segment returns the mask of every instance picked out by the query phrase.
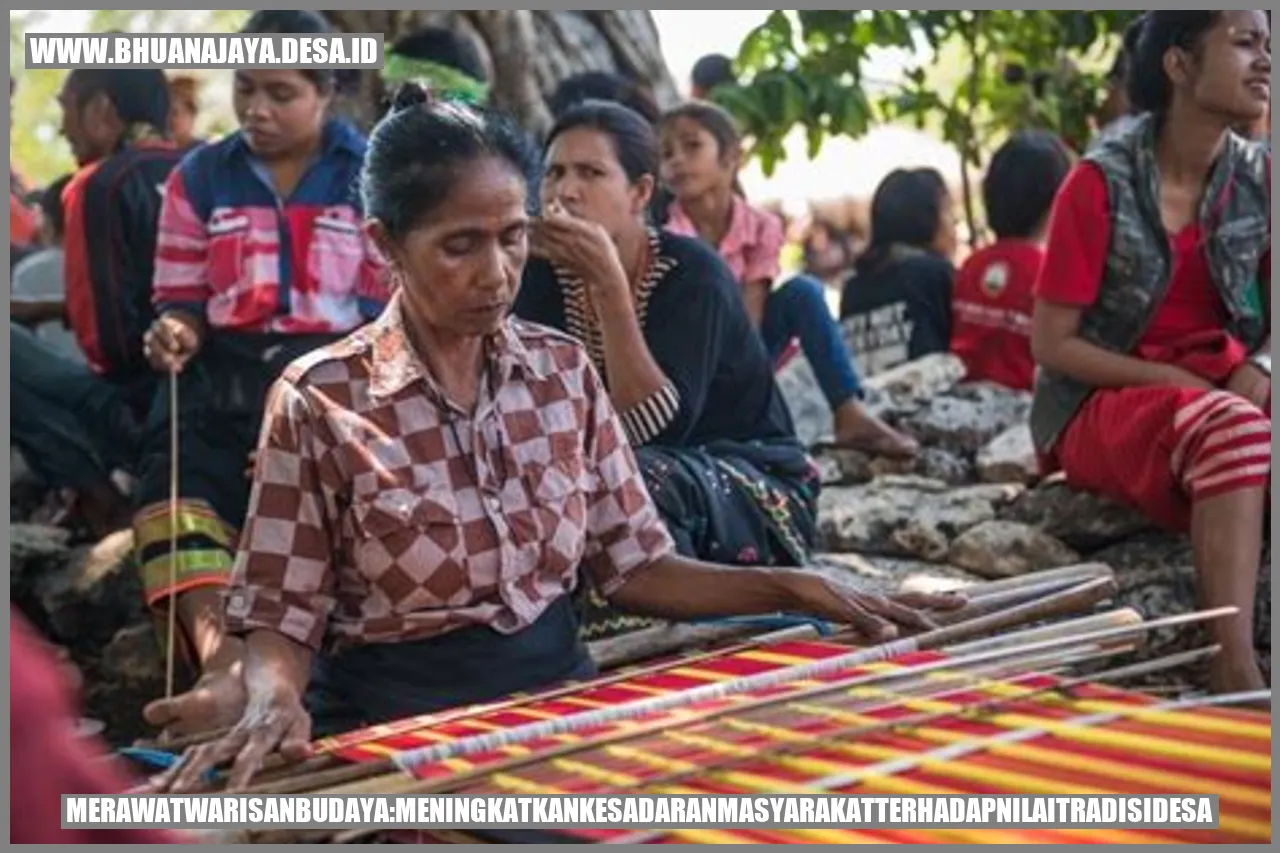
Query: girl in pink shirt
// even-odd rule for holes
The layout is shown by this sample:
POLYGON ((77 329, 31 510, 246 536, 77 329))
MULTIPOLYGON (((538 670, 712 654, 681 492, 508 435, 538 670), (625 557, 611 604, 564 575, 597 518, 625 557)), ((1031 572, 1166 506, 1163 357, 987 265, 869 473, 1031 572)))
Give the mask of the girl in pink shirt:
POLYGON ((774 289, 781 271, 779 258, 784 242, 782 226, 776 216, 752 206, 744 199, 736 178, 741 160, 741 141, 731 116, 716 105, 694 100, 666 113, 661 123, 661 176, 675 194, 665 227, 675 234, 701 238, 716 248, 741 285, 748 313, 759 329, 771 356, 776 360, 792 340, 797 338, 833 411, 835 444, 886 456, 911 457, 919 450, 916 443, 868 413, 861 403, 864 389, 826 300, 822 284, 809 276, 797 276, 774 289))

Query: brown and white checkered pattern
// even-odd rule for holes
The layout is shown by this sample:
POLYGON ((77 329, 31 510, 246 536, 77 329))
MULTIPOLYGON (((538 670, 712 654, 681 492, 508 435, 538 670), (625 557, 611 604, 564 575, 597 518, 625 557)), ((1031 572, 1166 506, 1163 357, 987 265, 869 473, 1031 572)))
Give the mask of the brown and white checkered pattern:
POLYGON ((398 297, 382 317, 364 330, 295 362, 273 388, 261 436, 251 502, 228 596, 227 617, 231 631, 269 628, 318 650, 328 635, 338 648, 359 643, 420 639, 465 625, 485 624, 508 634, 531 624, 552 601, 574 588, 579 564, 586 566, 604 593, 617 589, 629 574, 671 551, 674 546, 650 498, 601 379, 583 348, 567 335, 512 319, 488 343, 490 380, 472 415, 447 402, 404 336, 398 297))

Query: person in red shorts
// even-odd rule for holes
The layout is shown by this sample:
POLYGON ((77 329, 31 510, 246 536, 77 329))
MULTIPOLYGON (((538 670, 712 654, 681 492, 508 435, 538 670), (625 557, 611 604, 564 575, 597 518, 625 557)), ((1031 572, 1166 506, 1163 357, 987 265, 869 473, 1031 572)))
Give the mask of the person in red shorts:
POLYGON ((1129 94, 1138 113, 1103 136, 1068 177, 1055 204, 1046 258, 1037 290, 1032 349, 1040 367, 1030 427, 1049 468, 1061 467, 1071 485, 1133 505, 1166 529, 1190 532, 1203 607, 1236 606, 1238 615, 1212 623, 1221 650, 1210 671, 1210 687, 1218 693, 1265 688, 1253 647, 1253 615, 1264 518, 1268 508, 1271 462, 1269 306, 1251 300, 1255 280, 1266 282, 1264 303, 1270 294, 1270 156, 1267 148, 1237 135, 1230 128, 1256 118, 1268 107, 1271 64, 1268 20, 1261 11, 1149 11, 1133 53, 1129 94))
POLYGON ((997 241, 970 256, 958 272, 952 298, 952 352, 965 363, 968 380, 993 382, 1017 390, 1032 390, 1035 369, 1030 340, 1035 283, 1044 257, 1043 241, 1054 197, 1073 164, 1068 149, 1056 136, 1039 130, 1016 134, 995 153, 983 183, 983 197, 989 223, 997 241))
POLYGON ((11 607, 10 650, 11 726, 11 791, 10 796, 11 844, 175 844, 196 840, 177 833, 151 829, 62 829, 61 824, 61 795, 115 795, 127 793, 134 782, 109 761, 102 742, 79 736, 70 686, 53 650, 15 608, 11 607))

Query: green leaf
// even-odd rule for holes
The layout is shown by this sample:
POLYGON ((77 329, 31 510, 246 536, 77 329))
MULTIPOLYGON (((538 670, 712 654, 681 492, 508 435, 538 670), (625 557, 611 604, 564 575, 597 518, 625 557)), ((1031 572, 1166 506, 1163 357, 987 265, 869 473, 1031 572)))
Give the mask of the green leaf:
POLYGON ((739 51, 738 62, 744 70, 754 70, 777 67, 789 56, 794 55, 793 33, 791 23, 786 13, 775 9, 764 23, 750 32, 745 39, 739 51))
POLYGON ((831 44, 842 40, 847 41, 853 32, 857 12, 838 10, 797 10, 796 14, 801 26, 801 37, 807 43, 814 39, 819 40, 826 44, 831 44))
POLYGON ((819 124, 815 123, 810 125, 807 129, 807 155, 810 160, 816 159, 820 152, 827 135, 825 129, 819 124))
POLYGON ((770 171, 786 154, 781 141, 795 128, 803 129, 810 152, 833 136, 861 136, 873 121, 907 121, 958 146, 966 163, 976 165, 1014 129, 1041 126, 1077 141, 1085 141, 1101 87, 1097 76, 1108 64, 1120 34, 1138 10, 1013 10, 777 10, 745 40, 743 53, 753 59, 756 78, 731 109, 737 115, 749 115, 757 157, 770 171), (884 47, 903 48, 912 53, 901 76, 885 90, 877 86, 873 102, 861 85, 869 53, 884 47), (1025 68, 1025 79, 1008 82, 1001 73, 1009 64, 1025 68), (1039 99, 1029 83, 1043 78, 1039 99), (930 49, 915 51, 922 41, 930 49))

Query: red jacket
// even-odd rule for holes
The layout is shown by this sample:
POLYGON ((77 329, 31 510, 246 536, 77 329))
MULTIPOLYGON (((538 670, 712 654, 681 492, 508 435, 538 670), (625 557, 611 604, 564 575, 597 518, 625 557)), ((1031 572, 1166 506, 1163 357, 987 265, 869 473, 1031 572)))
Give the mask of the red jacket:
POLYGON ((51 651, 20 613, 11 607, 11 844, 96 844, 187 843, 190 839, 169 831, 141 829, 61 829, 61 795, 66 794, 105 795, 125 793, 132 783, 117 767, 101 760, 109 754, 102 743, 76 736, 77 715, 71 697, 71 692, 51 651))

